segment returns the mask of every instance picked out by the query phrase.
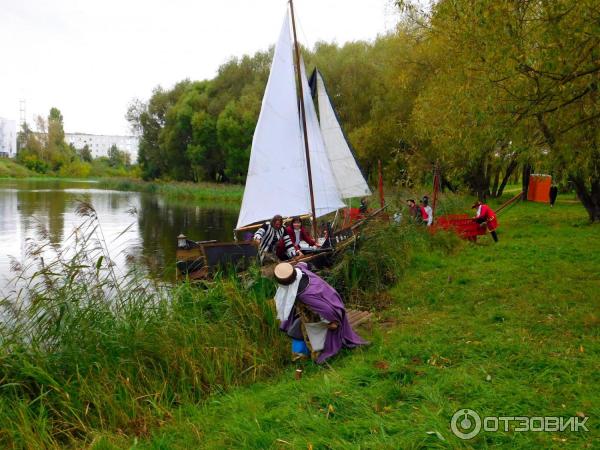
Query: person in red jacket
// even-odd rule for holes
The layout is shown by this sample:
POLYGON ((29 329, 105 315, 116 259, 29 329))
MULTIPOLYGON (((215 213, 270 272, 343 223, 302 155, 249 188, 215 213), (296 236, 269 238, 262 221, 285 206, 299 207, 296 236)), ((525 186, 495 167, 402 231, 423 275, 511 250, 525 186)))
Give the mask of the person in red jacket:
MULTIPOLYGON (((302 255, 302 248, 306 249, 307 246, 313 247, 317 247, 318 245, 308 232, 302 225, 302 221, 300 217, 296 216, 295 218, 294 216, 290 225, 286 227, 286 233, 289 237, 295 249, 298 254, 302 255)), ((281 244, 280 249, 283 254, 284 248, 281 244)), ((285 258, 284 254, 280 255, 285 258)))
POLYGON ((498 237, 496 231, 498 227, 498 222, 496 217, 496 213, 487 205, 482 202, 483 201, 478 200, 471 208, 477 208, 477 212, 474 220, 482 226, 487 226, 490 233, 495 242, 498 242, 498 237))
POLYGON ((303 227, 301 218, 296 216, 292 220, 291 225, 286 228, 286 232, 287 232, 293 244, 297 251, 301 249, 300 243, 304 242, 310 246, 317 246, 317 244, 306 229, 303 227))

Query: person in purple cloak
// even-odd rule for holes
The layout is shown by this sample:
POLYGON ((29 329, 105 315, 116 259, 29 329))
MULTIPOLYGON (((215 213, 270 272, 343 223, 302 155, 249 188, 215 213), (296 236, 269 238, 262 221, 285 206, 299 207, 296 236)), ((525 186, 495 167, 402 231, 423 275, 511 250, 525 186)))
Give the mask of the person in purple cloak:
POLYGON ((274 273, 279 286, 275 298, 278 318, 281 322, 280 328, 296 341, 303 340, 307 343, 318 365, 339 352, 342 347, 351 348, 369 343, 355 333, 348 320, 344 304, 338 292, 320 277, 309 270, 307 264, 301 262, 294 267, 288 263, 281 263, 276 266, 274 273))

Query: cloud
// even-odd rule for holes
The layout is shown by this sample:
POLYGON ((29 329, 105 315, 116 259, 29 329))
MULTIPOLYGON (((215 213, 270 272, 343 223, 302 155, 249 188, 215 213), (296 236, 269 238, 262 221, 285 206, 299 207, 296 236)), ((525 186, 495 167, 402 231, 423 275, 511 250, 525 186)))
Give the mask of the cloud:
MULTIPOLYGON (((133 97, 148 98, 154 86, 161 85, 167 87, 184 78, 201 79, 214 77, 220 65, 232 57, 267 49, 275 41, 285 9, 285 0, 230 0, 226 2, 181 0, 86 0, 21 0, 5 2, 0 13, 0 42, 5 43, 2 57, 11 64, 0 64, 0 116, 18 118, 19 99, 26 98, 29 121, 34 113, 45 115, 53 105, 64 113, 66 130, 104 134, 125 134, 128 130, 124 115, 128 104, 133 97)), ((296 2, 299 38, 305 45, 312 46, 318 40, 345 42, 350 40, 371 39, 391 26, 385 12, 390 0, 303 0, 296 2)))

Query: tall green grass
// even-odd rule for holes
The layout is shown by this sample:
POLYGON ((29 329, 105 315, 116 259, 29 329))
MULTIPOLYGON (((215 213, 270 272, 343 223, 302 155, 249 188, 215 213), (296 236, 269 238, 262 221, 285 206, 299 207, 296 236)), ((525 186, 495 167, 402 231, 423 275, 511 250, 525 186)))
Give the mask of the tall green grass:
POLYGON ((11 159, 5 158, 0 158, 0 178, 16 178, 35 177, 37 174, 23 166, 11 159))
MULTIPOLYGON (((12 261, 15 276, 13 293, 0 304, 0 446, 11 448, 57 447, 82 442, 100 430, 141 437, 161 425, 179 405, 198 403, 209 395, 274 375, 289 363, 289 341, 278 329, 272 298, 275 290, 272 280, 263 278, 256 267, 241 277, 227 274, 201 286, 184 283, 176 286, 158 284, 134 268, 125 274, 116 274, 112 256, 105 247, 101 225, 92 204, 81 203, 77 210, 83 221, 61 247, 52 244, 46 231, 41 226, 38 239, 28 241, 25 262, 12 261)), ((366 233, 361 251, 349 254, 335 266, 329 278, 343 293, 358 300, 362 294, 375 293, 396 281, 409 255, 407 251, 416 235, 407 228, 376 224, 366 233), (395 248, 389 264, 368 279, 357 275, 375 263, 371 260, 380 251, 388 253, 395 248)), ((367 301, 362 307, 375 308, 377 304, 367 301)))
POLYGON ((403 221, 398 225, 387 221, 374 221, 362 230, 355 246, 344 253, 341 257, 326 274, 327 280, 336 287, 347 303, 352 306, 367 309, 376 309, 384 307, 389 304, 390 298, 386 293, 387 289, 399 282, 414 255, 426 253, 431 249, 441 250, 448 254, 463 245, 457 234, 440 231, 433 233, 427 227, 414 224, 405 213, 403 221))
POLYGON ((136 441, 113 434, 100 435, 94 449, 288 448, 343 449, 490 448, 533 449, 562 448, 600 449, 600 392, 598 388, 600 351, 600 237, 598 225, 590 225, 583 207, 560 199, 555 207, 532 203, 519 204, 500 216, 499 243, 495 244, 489 236, 482 236, 476 244, 464 243, 458 252, 438 249, 438 237, 424 234, 411 238, 410 243, 423 239, 427 252, 413 245, 412 260, 395 286, 387 291, 392 303, 372 330, 370 347, 353 350, 334 360, 331 368, 307 365, 301 381, 295 380, 293 367, 286 369, 281 376, 215 396, 200 405, 186 405, 174 412, 173 419, 149 438, 136 441), (531 416, 588 417, 589 432, 549 432, 483 431, 472 440, 464 441, 453 435, 449 424, 454 412, 469 407, 483 416, 531 416))
POLYGON ((171 409, 182 403, 197 402, 208 394, 276 373, 286 359, 287 343, 278 331, 271 300, 274 290, 272 281, 261 278, 256 269, 244 279, 224 278, 201 288, 185 284, 172 287, 156 285, 135 270, 121 276, 114 273, 110 256, 104 248, 101 231, 92 205, 82 205, 78 211, 87 219, 71 236, 68 250, 52 246, 43 234, 38 241, 28 242, 28 257, 25 264, 12 262, 17 275, 13 294, 1 302, 0 348, 0 447, 29 448, 57 447, 85 437, 93 430, 105 429, 140 436, 167 418, 171 409))

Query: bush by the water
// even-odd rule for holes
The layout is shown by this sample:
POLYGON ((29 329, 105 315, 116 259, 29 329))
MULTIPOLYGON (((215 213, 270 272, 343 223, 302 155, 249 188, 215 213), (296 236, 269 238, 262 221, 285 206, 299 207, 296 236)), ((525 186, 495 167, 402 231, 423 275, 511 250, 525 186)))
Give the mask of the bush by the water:
POLYGON ((28 168, 16 163, 14 160, 7 158, 0 158, 0 178, 21 178, 35 176, 37 173, 33 172, 28 168))

